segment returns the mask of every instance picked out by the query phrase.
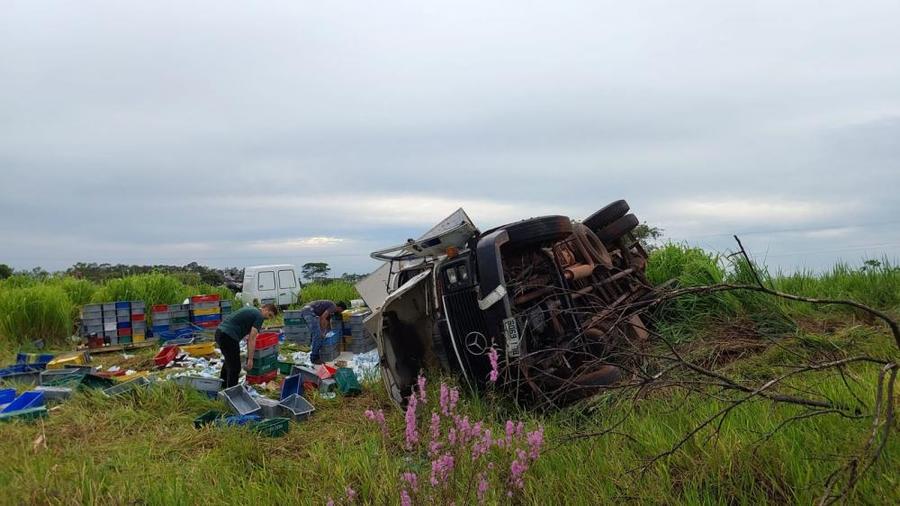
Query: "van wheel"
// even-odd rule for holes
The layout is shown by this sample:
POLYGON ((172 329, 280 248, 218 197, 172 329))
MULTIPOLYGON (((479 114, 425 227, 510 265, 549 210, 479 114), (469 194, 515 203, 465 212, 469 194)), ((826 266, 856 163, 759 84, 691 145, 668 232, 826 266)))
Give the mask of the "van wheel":
POLYGON ((598 231, 610 224, 614 221, 626 215, 630 208, 625 200, 618 200, 611 203, 594 213, 582 222, 593 231, 598 231))
POLYGON ((507 231, 509 238, 508 246, 516 247, 556 242, 569 236, 573 229, 571 221, 568 217, 556 215, 534 218, 498 227, 507 231))
POLYGON ((628 214, 617 219, 596 233, 597 237, 606 244, 612 243, 631 231, 640 223, 634 214, 628 214))

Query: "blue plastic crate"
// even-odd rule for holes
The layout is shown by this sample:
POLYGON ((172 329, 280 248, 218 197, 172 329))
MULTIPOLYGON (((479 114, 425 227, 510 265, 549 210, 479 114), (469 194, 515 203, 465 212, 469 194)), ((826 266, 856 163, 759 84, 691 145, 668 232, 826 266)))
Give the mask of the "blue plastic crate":
POLYGON ((16 360, 16 364, 27 364, 39 366, 46 366, 46 364, 53 360, 55 356, 54 354, 38 354, 24 353, 18 352, 16 360))
POLYGON ((169 331, 170 327, 169 325, 154 325, 150 328, 154 333, 167 332, 169 331))
POLYGON ((6 388, 4 389, 0 389, 0 404, 7 404, 13 401, 16 397, 16 389, 10 388, 6 388))
POLYGON ((282 400, 293 394, 302 394, 302 377, 299 373, 285 378, 282 387, 280 397, 282 400))
POLYGON ((201 315, 193 317, 193 322, 199 323, 208 322, 212 322, 221 321, 221 315, 217 314, 211 315, 201 315))
POLYGON ((43 392, 29 391, 23 393, 4 408, 0 413, 5 413, 39 407, 45 405, 45 398, 43 392))
POLYGON ((131 324, 130 320, 125 322, 118 322, 117 325, 117 329, 129 329, 131 328, 131 324))
POLYGON ((115 304, 115 309, 129 309, 130 311, 131 304, 129 301, 116 301, 115 304))
POLYGON ((33 364, 14 364, 16 365, 11 365, 4 368, 0 368, 0 377, 9 376, 17 374, 39 372, 42 368, 37 367, 33 364))

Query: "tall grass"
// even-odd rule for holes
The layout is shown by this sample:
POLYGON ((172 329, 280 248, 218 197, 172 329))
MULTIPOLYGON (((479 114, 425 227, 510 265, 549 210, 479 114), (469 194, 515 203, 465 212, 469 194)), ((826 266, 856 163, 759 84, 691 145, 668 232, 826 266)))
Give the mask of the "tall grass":
POLYGON ((63 345, 66 338, 72 334, 73 326, 73 305, 67 293, 61 286, 41 285, 22 288, 13 288, 0 291, 0 344, 7 343, 22 345, 41 338, 50 345, 63 345))
POLYGON ((312 283, 304 285, 301 290, 301 305, 316 300, 322 300, 343 301, 349 304, 350 300, 359 298, 359 295, 354 286, 347 282, 338 280, 325 283, 312 283))

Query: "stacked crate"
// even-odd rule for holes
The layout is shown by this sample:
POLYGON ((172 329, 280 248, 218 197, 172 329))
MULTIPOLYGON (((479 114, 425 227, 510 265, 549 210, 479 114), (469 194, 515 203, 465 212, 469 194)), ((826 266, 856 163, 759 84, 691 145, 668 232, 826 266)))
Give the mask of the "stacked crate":
POLYGON ((222 318, 219 295, 214 294, 212 295, 200 295, 191 297, 190 311, 191 321, 194 325, 208 329, 216 329, 221 322, 222 318))
POLYGON ((321 336, 322 340, 322 344, 320 348, 319 357, 321 360, 326 362, 335 360, 340 355, 343 338, 343 320, 340 314, 334 314, 330 320, 331 328, 335 333, 332 337, 328 338, 326 332, 321 336))
POLYGON ((83 337, 88 337, 92 334, 102 337, 104 333, 103 319, 102 314, 102 304, 88 304, 83 306, 81 315, 82 323, 81 329, 83 337))
POLYGON ((279 348, 278 333, 274 332, 262 332, 257 335, 253 361, 253 367, 247 371, 246 381, 250 384, 257 384, 266 383, 274 380, 278 372, 278 356, 279 348))
POLYGON ((232 312, 232 304, 233 304, 231 300, 220 300, 220 312, 223 319, 232 312))
POLYGON ((115 301, 102 304, 103 315, 104 337, 104 343, 108 345, 114 345, 118 344, 117 322, 116 307, 115 301))
POLYGON ((376 348, 376 344, 370 333, 365 330, 364 321, 372 313, 368 311, 365 312, 351 314, 349 320, 349 325, 345 325, 345 334, 350 336, 350 342, 348 347, 351 352, 355 354, 360 354, 368 352, 376 348))
POLYGON ((170 328, 168 305, 164 304, 156 304, 151 307, 151 329, 154 334, 161 332, 168 332, 170 328))
POLYGON ((133 342, 143 342, 146 337, 146 326, 145 303, 142 301, 131 301, 130 305, 131 313, 131 322, 132 338, 133 342))
POLYGON ((168 309, 170 331, 175 331, 189 328, 191 324, 190 319, 190 304, 169 304, 168 309))
POLYGON ((132 344, 131 314, 131 304, 127 301, 117 301, 115 304, 118 344, 132 344))
POLYGON ((306 321, 301 315, 301 310, 288 310, 284 312, 284 328, 285 340, 302 345, 310 345, 310 334, 308 325, 306 321))

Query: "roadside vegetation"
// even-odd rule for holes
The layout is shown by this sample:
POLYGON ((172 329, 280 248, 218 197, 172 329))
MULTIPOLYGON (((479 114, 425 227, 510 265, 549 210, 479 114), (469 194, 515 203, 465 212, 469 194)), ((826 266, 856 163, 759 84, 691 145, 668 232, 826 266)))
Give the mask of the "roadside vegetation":
MULTIPOLYGON (((407 446, 409 419, 389 401, 380 379, 365 384, 361 397, 325 399, 311 394, 317 413, 282 438, 268 439, 239 428, 193 428, 191 420, 208 409, 221 409, 220 403, 165 383, 133 397, 108 399, 91 391, 78 394, 39 423, 0 424, 0 449, 6 460, 0 472, 0 483, 10 503, 33 504, 194 504, 198 503, 281 504, 347 504, 349 487, 358 502, 395 505, 410 488, 402 473, 416 473, 419 489, 411 504, 425 497, 439 497, 438 503, 474 503, 480 482, 466 474, 472 465, 459 463, 435 486, 430 480, 433 470, 426 448, 411 451, 407 446), (385 431, 370 416, 380 409, 384 413, 385 431)), ((673 504, 805 504, 818 502, 829 474, 860 449, 872 431, 872 418, 834 415, 803 418, 804 408, 760 399, 737 406, 714 430, 702 431, 674 453, 651 464, 650 459, 673 448, 693 426, 725 405, 715 392, 689 396, 658 389, 627 403, 617 396, 603 395, 556 412, 525 412, 493 392, 476 397, 464 392, 459 401, 458 413, 502 436, 509 420, 522 420, 527 432, 543 428, 544 450, 524 473, 523 489, 517 489, 507 468, 487 476, 483 500, 490 504, 673 504), (623 421, 610 432, 608 422, 614 417, 623 421)), ((752 293, 724 292, 681 297, 653 314, 656 330, 678 344, 682 353, 730 376, 761 383, 788 370, 786 365, 862 354, 896 361, 900 353, 884 326, 866 314, 839 306, 813 306, 752 293)), ((174 283, 165 275, 151 274, 112 280, 103 285, 66 278, 34 282, 16 277, 0 282, 0 355, 7 357, 34 336, 48 337, 68 325, 82 303, 104 297, 158 297, 160 302, 177 302, 189 291, 203 288, 174 283), (33 314, 18 316, 24 304, 33 306, 33 314)), ((765 286, 808 297, 853 299, 897 317, 900 312, 900 268, 883 258, 855 268, 843 263, 824 273, 760 273, 765 286)), ((651 282, 695 286, 719 282, 754 283, 746 264, 683 245, 667 244, 652 252, 647 272, 651 282)), ((841 369, 794 377, 779 386, 783 391, 822 395, 840 404, 873 406, 878 369, 856 362, 841 369)), ((893 433, 880 457, 856 484, 848 503, 900 504, 900 439, 893 433)), ((304 286, 304 299, 356 299, 351 285, 331 283, 304 286)), ((418 410, 420 437, 426 438, 431 407, 441 395, 436 385, 456 380, 428 372, 428 407, 418 410)), ((65 347, 64 333, 50 343, 57 349, 65 347)), ((149 357, 155 349, 137 353, 149 357)))

